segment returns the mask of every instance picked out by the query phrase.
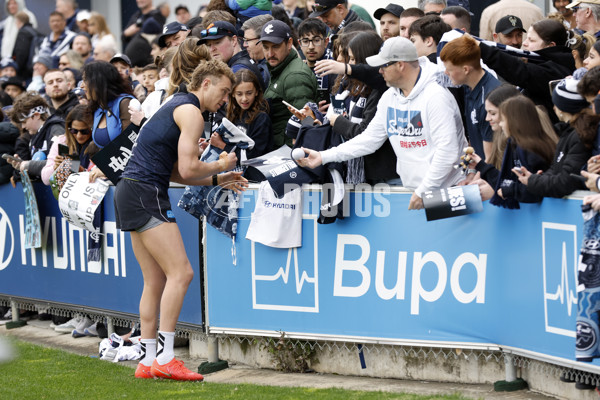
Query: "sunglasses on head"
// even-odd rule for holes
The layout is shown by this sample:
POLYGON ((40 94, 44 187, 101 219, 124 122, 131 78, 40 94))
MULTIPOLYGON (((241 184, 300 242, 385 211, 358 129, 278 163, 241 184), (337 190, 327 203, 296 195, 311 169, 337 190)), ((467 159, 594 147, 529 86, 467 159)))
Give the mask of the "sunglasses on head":
POLYGON ((81 129, 69 128, 69 132, 73 135, 81 134, 82 135, 89 135, 91 134, 91 130, 89 129, 81 129))
POLYGON ((205 29, 201 31, 201 38, 205 38, 210 36, 223 35, 232 36, 235 34, 234 33, 226 29, 221 28, 217 27, 210 27, 212 28, 205 29))
POLYGON ((333 8, 326 5, 323 5, 315 4, 313 7, 315 11, 320 12, 328 11, 329 10, 333 8))

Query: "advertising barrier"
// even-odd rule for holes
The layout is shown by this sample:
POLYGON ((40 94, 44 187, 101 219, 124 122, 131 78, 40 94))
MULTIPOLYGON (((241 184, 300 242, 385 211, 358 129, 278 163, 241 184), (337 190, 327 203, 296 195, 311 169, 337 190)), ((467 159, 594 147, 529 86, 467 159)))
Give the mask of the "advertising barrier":
MULTIPOLYGON (((42 249, 26 249, 24 245, 25 236, 25 209, 23 193, 18 186, 15 190, 9 185, 0 185, 0 295, 15 296, 114 311, 136 315, 143 286, 141 271, 133 253, 129 234, 116 228, 113 200, 114 187, 110 187, 102 204, 104 213, 102 255, 102 263, 87 263, 88 232, 69 223, 61 214, 50 188, 40 183, 34 183, 41 221, 42 249)), ((202 326, 202 319, 199 262, 199 221, 177 208, 176 203, 183 192, 183 188, 170 188, 169 194, 173 203, 173 209, 181 231, 187 253, 195 272, 193 280, 186 295, 179 322, 202 326)))
POLYGON ((317 223, 321 192, 308 190, 304 192, 302 246, 294 249, 272 248, 244 239, 257 196, 254 190, 244 193, 238 216, 238 236, 235 243, 237 264, 233 265, 228 251, 213 251, 231 247, 231 240, 210 227, 206 230, 207 250, 207 323, 209 332, 255 335, 283 331, 291 337, 393 344, 491 349, 504 346, 574 362, 577 304, 576 277, 582 228, 581 199, 545 199, 539 204, 521 204, 521 210, 508 210, 485 203, 483 212, 464 216, 427 222, 424 211, 407 211, 411 193, 351 192, 346 205, 348 218, 324 226, 317 223))

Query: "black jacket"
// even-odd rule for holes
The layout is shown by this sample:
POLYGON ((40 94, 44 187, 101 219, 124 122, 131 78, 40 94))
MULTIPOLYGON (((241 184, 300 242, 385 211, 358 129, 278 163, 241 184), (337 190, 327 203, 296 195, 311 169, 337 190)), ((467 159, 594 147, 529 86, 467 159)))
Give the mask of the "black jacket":
POLYGON ((18 67, 17 75, 24 80, 30 80, 33 72, 32 67, 33 63, 30 59, 33 55, 31 52, 31 45, 35 38, 41 34, 32 27, 32 25, 28 23, 19 30, 15 40, 15 44, 12 56, 13 60, 17 63, 18 67))
POLYGON ((521 58, 508 54, 497 48, 480 43, 481 57, 484 63, 494 70, 509 83, 525 89, 524 94, 531 98, 537 105, 543 105, 554 123, 559 122, 553 110, 551 95, 548 85, 548 81, 560 79, 572 74, 575 69, 575 63, 570 49, 564 46, 553 46, 534 52, 541 56, 539 60, 530 59, 525 63, 521 58))
POLYGON ((536 171, 529 171, 533 174, 529 179, 527 187, 527 191, 532 194, 540 196, 561 198, 570 194, 576 190, 586 190, 585 185, 579 180, 570 176, 571 173, 578 174, 591 155, 591 149, 586 148, 580 139, 576 130, 567 123, 561 122, 555 125, 555 129, 560 138, 557 147, 554 161, 549 169, 540 175, 535 174, 536 171))
MULTIPOLYGON (((15 147, 16 141, 19 136, 19 132, 18 128, 9 122, 0 122, 0 155, 6 153, 12 156, 15 154, 15 147)), ((0 157, 0 184, 8 183, 13 173, 13 167, 4 159, 0 157)))
POLYGON ((65 120, 68 114, 73 108, 79 104, 79 98, 73 93, 71 91, 68 95, 68 100, 56 109, 53 108, 51 99, 47 96, 46 100, 50 107, 50 111, 52 115, 55 115, 65 120))
MULTIPOLYGON (((364 156, 364 165, 365 177, 367 181, 373 181, 388 180, 398 178, 396 171, 397 158, 389 140, 386 140, 378 150, 371 154, 364 156)), ((353 123, 348 118, 342 117, 338 117, 333 128, 333 132, 340 135, 346 140, 348 140, 362 133, 374 117, 377 110, 377 105, 383 93, 373 90, 367 98, 361 123, 353 123)))
MULTIPOLYGON (((29 144, 32 156, 39 151, 43 151, 47 156, 52 145, 52 139, 56 136, 61 135, 65 133, 65 123, 63 119, 53 114, 44 124, 37 133, 31 136, 31 140, 29 144)), ((33 179, 37 179, 41 176, 41 172, 46 163, 46 160, 41 160, 37 161, 30 161, 28 169, 30 177, 33 179)))

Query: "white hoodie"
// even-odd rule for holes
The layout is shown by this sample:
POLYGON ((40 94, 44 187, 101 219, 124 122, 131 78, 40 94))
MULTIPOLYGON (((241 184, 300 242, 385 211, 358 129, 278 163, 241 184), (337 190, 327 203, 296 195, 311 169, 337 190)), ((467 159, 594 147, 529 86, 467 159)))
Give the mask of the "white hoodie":
POLYGON ((373 153, 389 138, 397 157, 396 169, 405 187, 413 189, 418 196, 422 197, 423 192, 438 188, 450 187, 463 179, 460 170, 454 168, 467 145, 459 109, 455 100, 448 90, 437 84, 435 80, 436 66, 428 61, 424 56, 419 61, 421 72, 415 86, 406 98, 398 88, 390 88, 382 96, 378 104, 376 115, 363 133, 334 148, 321 152, 323 164, 344 161, 373 153))

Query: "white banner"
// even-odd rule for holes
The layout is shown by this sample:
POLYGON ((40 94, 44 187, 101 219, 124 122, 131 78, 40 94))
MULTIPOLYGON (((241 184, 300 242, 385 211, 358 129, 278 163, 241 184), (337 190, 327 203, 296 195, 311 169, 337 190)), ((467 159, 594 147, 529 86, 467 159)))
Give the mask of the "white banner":
POLYGON ((59 208, 62 215, 70 223, 74 225, 85 229, 91 232, 96 232, 93 224, 94 214, 109 188, 109 184, 105 180, 98 179, 93 183, 89 183, 89 172, 76 173, 71 174, 60 192, 59 199, 59 208))

